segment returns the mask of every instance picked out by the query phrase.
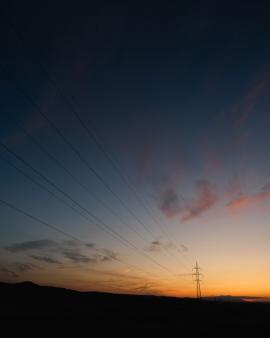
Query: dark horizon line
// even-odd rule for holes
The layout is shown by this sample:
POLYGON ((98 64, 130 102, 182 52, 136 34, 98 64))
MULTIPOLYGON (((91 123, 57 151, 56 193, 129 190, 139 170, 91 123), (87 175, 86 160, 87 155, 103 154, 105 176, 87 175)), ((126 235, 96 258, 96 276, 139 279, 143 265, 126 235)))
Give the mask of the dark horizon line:
MULTIPOLYGON (((41 285, 31 281, 27 280, 25 281, 10 282, 0 281, 0 285, 19 286, 27 285, 35 287, 45 288, 49 288, 68 291, 69 292, 73 292, 83 294, 101 294, 125 296, 148 297, 168 298, 173 299, 180 299, 197 300, 197 297, 187 296, 181 297, 175 296, 171 296, 142 293, 143 294, 129 293, 114 292, 102 291, 90 291, 92 290, 84 291, 64 287, 48 285, 41 285)), ((239 301, 240 302, 249 302, 250 299, 254 302, 270 302, 270 297, 255 296, 231 295, 226 295, 220 294, 222 295, 215 295, 205 296, 201 297, 201 300, 212 301, 216 301, 214 300, 220 301, 235 302, 239 301)))

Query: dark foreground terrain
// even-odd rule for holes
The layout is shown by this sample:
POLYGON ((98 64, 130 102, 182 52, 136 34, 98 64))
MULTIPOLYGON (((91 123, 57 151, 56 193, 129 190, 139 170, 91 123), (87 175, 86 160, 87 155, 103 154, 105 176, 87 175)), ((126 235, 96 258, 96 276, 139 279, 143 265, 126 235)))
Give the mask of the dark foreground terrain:
POLYGON ((128 337, 245 337, 249 336, 258 337, 270 337, 270 304, 235 302, 223 302, 213 301, 144 296, 131 296, 96 293, 83 293, 57 288, 43 287, 30 283, 10 284, 0 283, 0 309, 1 327, 0 337, 128 337))

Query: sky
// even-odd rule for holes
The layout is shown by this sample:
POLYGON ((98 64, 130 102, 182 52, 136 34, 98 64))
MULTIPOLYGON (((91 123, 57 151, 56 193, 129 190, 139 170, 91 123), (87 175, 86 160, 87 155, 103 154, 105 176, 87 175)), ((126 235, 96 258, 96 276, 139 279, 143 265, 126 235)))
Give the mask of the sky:
POLYGON ((11 1, 1 12, 0 100, 1 104, 0 151, 1 188, 0 195, 0 280, 12 282, 30 280, 39 284, 59 286, 81 290, 181 296, 196 296, 192 270, 198 260, 202 275, 202 295, 226 294, 257 297, 270 297, 269 284, 270 280, 269 263, 270 162, 268 154, 270 113, 269 43, 270 31, 269 16, 270 6, 263 2, 219 1, 104 1, 55 2, 11 1))

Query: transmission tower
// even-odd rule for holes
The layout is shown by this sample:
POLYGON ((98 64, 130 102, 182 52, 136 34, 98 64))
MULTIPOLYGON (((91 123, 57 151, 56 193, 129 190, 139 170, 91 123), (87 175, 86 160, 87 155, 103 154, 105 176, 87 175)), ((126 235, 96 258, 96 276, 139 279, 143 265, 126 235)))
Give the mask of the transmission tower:
POLYGON ((200 288, 201 276, 202 274, 200 272, 200 268, 197 262, 196 263, 196 264, 194 268, 193 267, 193 271, 192 275, 194 279, 193 280, 195 283, 196 281, 196 294, 198 299, 202 298, 201 297, 201 286, 200 288))

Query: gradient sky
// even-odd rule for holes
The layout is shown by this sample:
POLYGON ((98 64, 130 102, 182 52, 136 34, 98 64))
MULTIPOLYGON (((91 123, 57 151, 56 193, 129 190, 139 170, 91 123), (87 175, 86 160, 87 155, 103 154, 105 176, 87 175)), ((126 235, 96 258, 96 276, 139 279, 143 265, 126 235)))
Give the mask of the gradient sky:
POLYGON ((87 290, 185 296, 194 296, 195 287, 190 274, 197 259, 203 274, 202 291, 204 295, 226 294, 269 297, 270 269, 269 221, 270 205, 269 115, 270 6, 259 2, 199 1, 122 1, 89 1, 42 3, 35 1, 11 1, 11 5, 2 10, 0 71, 1 95, 0 161, 1 175, 0 279, 10 281, 31 280, 38 283, 87 290), (39 219, 34 220, 18 211, 14 207, 39 219))

